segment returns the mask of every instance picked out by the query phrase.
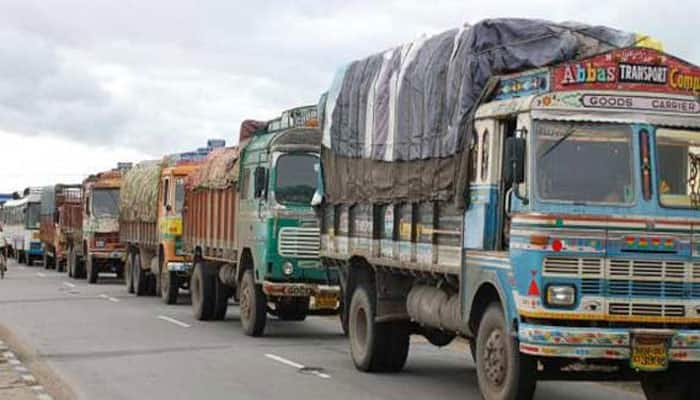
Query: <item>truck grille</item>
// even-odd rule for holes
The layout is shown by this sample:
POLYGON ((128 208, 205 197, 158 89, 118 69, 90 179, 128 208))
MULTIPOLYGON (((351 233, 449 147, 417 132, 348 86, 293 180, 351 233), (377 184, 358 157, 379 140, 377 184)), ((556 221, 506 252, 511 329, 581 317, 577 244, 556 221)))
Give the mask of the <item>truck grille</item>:
POLYGON ((603 269, 603 259, 599 258, 585 258, 563 257, 547 257, 544 261, 544 275, 574 275, 578 277, 602 277, 603 269))
POLYGON ((629 278, 637 280, 653 280, 676 281, 682 282, 686 276, 686 264, 678 261, 635 260, 613 259, 609 262, 607 269, 607 276, 613 279, 620 278, 629 278))
POLYGON ((665 317, 685 317, 685 309, 684 305, 678 304, 662 304, 652 303, 630 302, 610 302, 608 309, 610 315, 631 316, 642 316, 665 317))
POLYGON ((318 258, 320 249, 320 231, 319 227, 309 228, 284 227, 279 230, 279 238, 278 251, 281 256, 303 258, 318 258))

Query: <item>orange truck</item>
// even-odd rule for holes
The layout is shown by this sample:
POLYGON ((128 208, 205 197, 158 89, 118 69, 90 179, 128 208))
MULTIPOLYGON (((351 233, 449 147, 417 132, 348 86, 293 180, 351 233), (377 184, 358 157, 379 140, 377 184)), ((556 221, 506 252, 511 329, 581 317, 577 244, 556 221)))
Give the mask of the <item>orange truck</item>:
POLYGON ((126 246, 121 243, 119 233, 119 200, 123 174, 131 167, 131 163, 120 163, 118 168, 91 176, 84 180, 82 187, 81 213, 82 217, 80 233, 75 241, 69 244, 68 255, 68 268, 70 276, 76 278, 87 278, 89 283, 96 283, 101 272, 115 272, 118 278, 123 277, 126 257, 126 246))
POLYGON ((127 250, 125 283, 128 291, 140 295, 160 295, 166 304, 173 304, 177 302, 179 290, 188 288, 191 262, 182 252, 182 238, 183 226, 182 215, 185 193, 184 189, 185 177, 197 168, 197 161, 184 161, 174 162, 167 157, 159 161, 147 161, 138 164, 124 175, 120 205, 121 241, 127 245, 127 250))

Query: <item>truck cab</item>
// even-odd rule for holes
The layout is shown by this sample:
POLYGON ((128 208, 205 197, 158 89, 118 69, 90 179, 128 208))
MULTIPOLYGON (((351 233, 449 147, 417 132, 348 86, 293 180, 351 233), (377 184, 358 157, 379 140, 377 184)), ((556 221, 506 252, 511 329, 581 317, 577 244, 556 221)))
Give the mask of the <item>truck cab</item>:
POLYGON ((465 214, 463 299, 467 320, 473 321, 484 301, 483 293, 498 297, 524 360, 539 360, 542 377, 560 379, 562 367, 576 363, 613 365, 617 379, 641 379, 648 398, 670 391, 685 391, 687 386, 670 383, 684 381, 689 363, 700 362, 700 250, 697 233, 700 226, 698 169, 700 165, 700 68, 651 48, 618 49, 582 61, 500 78, 492 97, 477 110, 471 142, 470 206, 465 214))
POLYGON ((119 233, 119 198, 121 182, 121 171, 115 170, 101 173, 87 179, 83 186, 83 225, 82 230, 83 234, 82 253, 85 264, 85 274, 89 283, 96 283, 100 272, 115 272, 120 279, 124 274, 125 246, 121 243, 119 233))
POLYGON ((183 253, 183 215, 185 196, 185 180, 188 175, 197 168, 197 163, 188 161, 184 161, 172 166, 167 167, 162 170, 158 201, 158 234, 159 240, 160 284, 162 298, 168 304, 176 304, 179 288, 188 286, 189 280, 189 274, 192 268, 192 260, 183 253))
POLYGON ((239 247, 242 251, 241 264, 253 263, 255 282, 261 285, 268 302, 275 305, 271 312, 288 319, 303 318, 308 314, 335 314, 339 306, 339 290, 337 273, 321 265, 319 260, 320 228, 311 203, 320 186, 320 163, 319 154, 321 138, 320 130, 316 129, 316 106, 293 109, 284 113, 281 117, 268 123, 267 130, 255 134, 241 150, 239 187, 240 210, 237 224, 239 247))

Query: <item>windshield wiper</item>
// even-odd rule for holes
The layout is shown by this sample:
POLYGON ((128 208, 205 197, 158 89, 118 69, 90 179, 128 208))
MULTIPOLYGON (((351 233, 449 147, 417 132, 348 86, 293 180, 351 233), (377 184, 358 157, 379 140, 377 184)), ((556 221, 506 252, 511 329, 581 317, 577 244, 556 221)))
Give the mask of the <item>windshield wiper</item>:
POLYGON ((540 160, 546 156, 554 150, 571 136, 575 133, 575 129, 572 125, 567 132, 539 156, 540 160))

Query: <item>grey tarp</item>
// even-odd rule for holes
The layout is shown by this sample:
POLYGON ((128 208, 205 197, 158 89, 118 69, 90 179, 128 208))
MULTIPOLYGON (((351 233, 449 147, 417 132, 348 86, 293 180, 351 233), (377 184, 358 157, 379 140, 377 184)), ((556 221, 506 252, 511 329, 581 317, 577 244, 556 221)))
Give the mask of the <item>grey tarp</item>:
POLYGON ((558 24, 541 20, 519 19, 488 19, 471 26, 452 30, 430 37, 423 37, 405 45, 355 61, 338 71, 328 91, 323 112, 323 157, 327 196, 331 202, 450 200, 457 194, 462 199, 466 183, 467 152, 463 151, 470 137, 470 117, 490 78, 498 75, 551 65, 634 44, 635 35, 610 28, 573 23, 558 24))
POLYGON ((157 221, 157 210, 159 183, 162 169, 164 165, 164 161, 145 161, 139 163, 125 173, 120 192, 120 216, 123 221, 152 223, 157 221))

